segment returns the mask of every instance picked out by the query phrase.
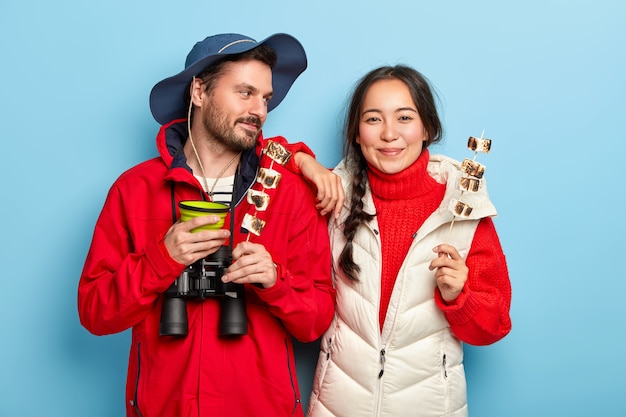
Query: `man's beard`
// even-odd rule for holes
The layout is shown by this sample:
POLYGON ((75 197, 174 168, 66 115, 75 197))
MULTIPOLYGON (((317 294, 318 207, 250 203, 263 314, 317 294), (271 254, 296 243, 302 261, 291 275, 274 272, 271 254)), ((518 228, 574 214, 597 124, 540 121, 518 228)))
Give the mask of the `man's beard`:
POLYGON ((228 118, 212 101, 206 111, 202 115, 203 119, 202 122, 206 131, 219 143, 232 150, 238 152, 247 150, 254 147, 260 133, 260 129, 256 132, 245 129, 243 134, 236 134, 235 129, 236 123, 242 122, 255 125, 260 128, 261 124, 261 120, 257 117, 253 116, 239 118, 230 126, 228 118))

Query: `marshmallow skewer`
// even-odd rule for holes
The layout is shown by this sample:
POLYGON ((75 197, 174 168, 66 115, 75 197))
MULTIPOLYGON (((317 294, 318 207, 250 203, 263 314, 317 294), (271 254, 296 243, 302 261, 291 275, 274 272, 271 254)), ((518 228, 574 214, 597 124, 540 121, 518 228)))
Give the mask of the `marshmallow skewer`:
POLYGON ((453 199, 450 203, 449 208, 454 216, 450 224, 446 243, 449 242, 454 224, 456 218, 460 216, 467 217, 472 213, 472 207, 461 200, 465 192, 475 192, 479 190, 480 186, 480 179, 484 176, 485 166, 476 162, 476 157, 479 152, 485 153, 489 153, 491 146, 491 139, 483 139, 484 133, 484 129, 479 138, 469 136, 467 148, 475 152, 472 159, 466 159, 462 162, 461 171, 465 174, 460 180, 458 186, 460 193, 459 199, 453 199))
POLYGON ((265 191, 268 189, 276 188, 281 178, 281 174, 277 171, 273 169, 275 162, 282 165, 288 162, 292 154, 280 144, 273 141, 270 140, 262 153, 270 158, 270 164, 269 168, 260 167, 256 180, 262 187, 261 191, 250 189, 247 196, 248 202, 252 204, 255 208, 254 214, 246 213, 241 226, 250 232, 246 235, 246 241, 250 241, 250 235, 253 233, 259 237, 267 222, 256 217, 259 211, 265 211, 270 201, 270 197, 265 191))

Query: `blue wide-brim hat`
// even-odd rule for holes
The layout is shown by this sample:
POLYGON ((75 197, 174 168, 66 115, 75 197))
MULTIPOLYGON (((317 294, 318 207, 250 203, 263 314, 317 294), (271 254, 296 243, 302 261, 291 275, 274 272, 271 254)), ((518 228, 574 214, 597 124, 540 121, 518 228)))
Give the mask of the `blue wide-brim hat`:
POLYGON ((225 56, 242 53, 261 45, 266 45, 276 50, 277 60, 272 70, 273 97, 268 103, 268 112, 277 107, 284 98, 295 80, 307 68, 307 60, 305 51, 299 41, 290 35, 282 33, 274 34, 259 42, 247 36, 233 33, 231 34, 220 34, 208 37, 202 41, 195 44, 187 56, 185 64, 185 69, 176 75, 165 79, 156 84, 153 88, 150 95, 150 107, 154 118, 162 125, 179 118, 187 117, 187 105, 184 100, 184 94, 193 78, 209 65, 225 56))

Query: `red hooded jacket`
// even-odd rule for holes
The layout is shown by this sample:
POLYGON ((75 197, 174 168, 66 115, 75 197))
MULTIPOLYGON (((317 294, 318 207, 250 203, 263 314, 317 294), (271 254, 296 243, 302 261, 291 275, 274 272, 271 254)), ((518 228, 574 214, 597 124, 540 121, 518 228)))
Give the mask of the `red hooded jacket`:
MULTIPOLYGON (((279 278, 273 287, 267 289, 245 284, 248 327, 248 335, 222 339, 218 335, 219 300, 215 298, 187 302, 189 334, 185 337, 159 336, 159 326, 164 292, 186 267, 170 258, 163 241, 165 233, 179 215, 178 201, 202 199, 202 188, 187 165, 182 147, 187 134, 185 120, 177 120, 161 128, 156 139, 160 156, 140 164, 123 173, 111 187, 97 222, 78 288, 78 309, 82 325, 93 334, 104 335, 132 329, 132 343, 130 351, 126 393, 127 416, 155 417, 192 416, 303 416, 291 336, 303 342, 315 341, 327 329, 334 314, 334 292, 331 281, 329 242, 326 221, 315 209, 314 197, 308 186, 297 176, 275 162, 272 167, 283 175, 277 188, 269 191, 270 202, 267 210, 256 215, 267 222, 259 236, 251 234, 248 240, 265 245, 277 266, 279 278)), ((262 189, 256 178, 258 166, 269 167, 271 160, 260 152, 268 141, 261 138, 256 150, 246 152, 241 156, 240 171, 235 188, 236 202, 233 243, 245 240, 248 232, 240 227, 245 213, 254 214, 256 209, 245 199, 248 188, 262 189)), ((308 150, 303 143, 289 146, 291 151, 308 150)), ((271 138, 284 144, 284 137, 271 138)), ((231 222, 228 215, 224 227, 231 222)))

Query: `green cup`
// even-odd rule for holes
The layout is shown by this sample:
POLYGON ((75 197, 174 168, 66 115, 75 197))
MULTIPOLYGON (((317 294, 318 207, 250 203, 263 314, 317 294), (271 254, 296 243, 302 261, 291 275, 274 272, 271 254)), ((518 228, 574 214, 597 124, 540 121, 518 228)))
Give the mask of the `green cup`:
POLYGON ((220 217, 220 219, 217 223, 205 225, 191 230, 191 232, 196 232, 202 230, 210 230, 221 229, 224 224, 224 220, 229 210, 229 206, 227 204, 205 201, 180 201, 179 206, 182 221, 186 221, 199 216, 216 215, 220 217))

